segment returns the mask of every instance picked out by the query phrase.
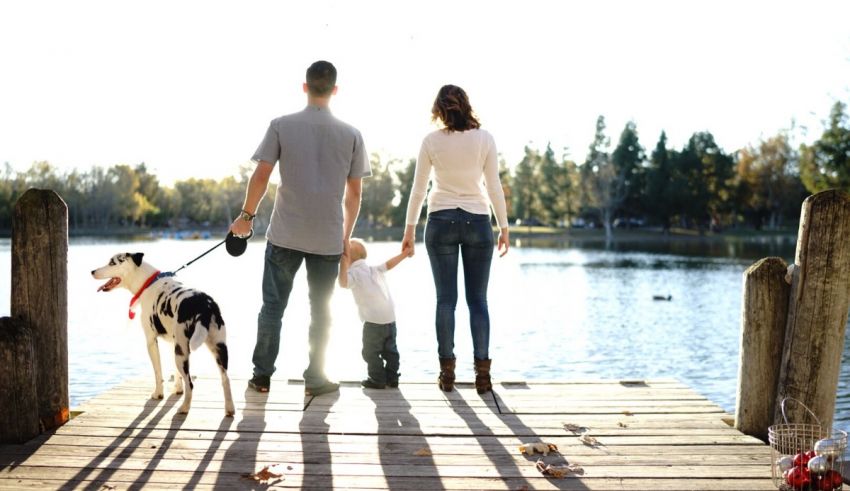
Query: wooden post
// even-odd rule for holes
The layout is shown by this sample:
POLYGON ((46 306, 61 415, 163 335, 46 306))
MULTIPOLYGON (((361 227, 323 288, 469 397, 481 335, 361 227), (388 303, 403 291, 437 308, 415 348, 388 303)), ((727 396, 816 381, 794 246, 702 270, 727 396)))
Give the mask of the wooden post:
POLYGON ((38 416, 43 428, 47 430, 60 426, 69 420, 67 333, 67 265, 68 236, 67 205, 54 191, 30 189, 19 198, 15 206, 12 233, 12 288, 11 309, 12 317, 20 319, 32 330, 38 405, 38 416))
POLYGON ((768 441, 768 427, 773 423, 774 409, 786 324, 790 286, 786 279, 787 263, 776 256, 759 260, 744 273, 740 356, 735 418, 735 428, 744 433, 768 441))
POLYGON ((0 443, 24 443, 39 434, 39 425, 37 401, 35 386, 36 382, 33 358, 33 339, 31 330, 20 320, 4 317, 0 319, 0 366, 4 372, 0 378, 0 398, 3 402, 3 408, 0 412, 0 443))
MULTIPOLYGON (((803 202, 790 296, 788 316, 777 396, 775 422, 782 422, 778 406, 783 398, 791 397, 802 402, 811 409, 827 430, 832 424, 850 300, 850 194, 835 190, 830 190, 809 197, 803 202)), ((790 423, 809 423, 813 420, 799 404, 786 404, 786 414, 790 423)))

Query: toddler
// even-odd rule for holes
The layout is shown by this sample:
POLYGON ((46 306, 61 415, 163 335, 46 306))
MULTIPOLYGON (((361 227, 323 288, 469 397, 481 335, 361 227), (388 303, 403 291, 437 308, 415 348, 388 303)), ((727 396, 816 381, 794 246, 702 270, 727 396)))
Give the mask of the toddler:
POLYGON ((382 389, 388 386, 394 388, 398 386, 399 372, 399 355, 396 343, 396 326, 393 302, 383 274, 393 268, 410 255, 410 251, 404 250, 398 255, 377 266, 369 266, 365 261, 367 254, 365 243, 358 239, 351 239, 349 257, 343 255, 340 262, 339 285, 352 291, 358 310, 360 319, 364 322, 362 341, 362 356, 367 365, 368 377, 361 382, 362 387, 382 389))

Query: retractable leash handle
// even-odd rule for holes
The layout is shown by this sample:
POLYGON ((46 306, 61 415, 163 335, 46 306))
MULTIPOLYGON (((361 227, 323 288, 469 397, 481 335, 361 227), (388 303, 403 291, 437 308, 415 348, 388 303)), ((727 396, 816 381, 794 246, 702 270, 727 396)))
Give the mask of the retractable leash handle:
POLYGON ((230 232, 229 231, 225 240, 226 244, 226 248, 229 254, 234 257, 238 257, 244 253, 247 247, 247 242, 253 235, 253 230, 252 228, 247 236, 237 236, 230 232))

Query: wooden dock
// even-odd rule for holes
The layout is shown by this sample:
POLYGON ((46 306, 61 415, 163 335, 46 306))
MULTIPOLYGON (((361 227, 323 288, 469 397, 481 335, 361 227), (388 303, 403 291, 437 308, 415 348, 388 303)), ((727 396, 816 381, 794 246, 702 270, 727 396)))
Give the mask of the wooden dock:
POLYGON ((399 389, 365 390, 355 383, 344 384, 339 393, 305 399, 301 382, 274 380, 268 395, 246 390, 246 379, 233 380, 237 417, 225 419, 219 380, 201 377, 196 380, 193 407, 188 416, 177 415, 178 396, 159 401, 149 401, 150 379, 126 382, 85 403, 69 423, 26 444, 0 446, 0 489, 285 489, 520 490, 543 489, 594 490, 772 490, 769 446, 732 428, 729 414, 691 389, 675 380, 495 383, 493 394, 479 396, 470 384, 460 384, 454 393, 442 393, 434 383, 404 383, 399 389), (567 478, 546 477, 537 469, 540 455, 526 456, 519 451, 520 445, 536 442, 554 443, 559 451, 542 457, 545 463, 557 466, 574 465, 567 478))

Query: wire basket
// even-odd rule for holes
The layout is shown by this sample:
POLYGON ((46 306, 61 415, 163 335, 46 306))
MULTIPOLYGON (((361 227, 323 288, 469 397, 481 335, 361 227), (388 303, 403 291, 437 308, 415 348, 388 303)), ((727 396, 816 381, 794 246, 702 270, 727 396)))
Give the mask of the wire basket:
POLYGON ((843 469, 844 454, 847 447, 847 432, 835 429, 827 431, 813 412, 801 402, 792 398, 784 398, 780 404, 784 423, 772 425, 768 429, 772 460, 771 471, 774 485, 781 490, 842 490, 843 479, 842 475, 843 469), (792 401, 802 406, 812 417, 817 424, 789 423, 785 411, 786 401, 792 401))

